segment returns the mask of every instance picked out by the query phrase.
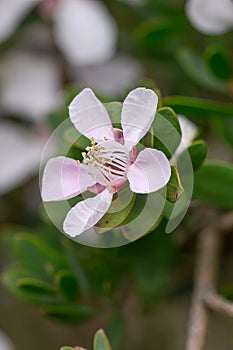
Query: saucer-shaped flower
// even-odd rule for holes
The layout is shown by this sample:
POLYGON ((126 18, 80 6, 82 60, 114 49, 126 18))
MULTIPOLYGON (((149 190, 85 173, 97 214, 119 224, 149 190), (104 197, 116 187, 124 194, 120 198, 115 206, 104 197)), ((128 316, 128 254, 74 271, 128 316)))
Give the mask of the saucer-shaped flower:
POLYGON ((90 145, 83 154, 83 162, 64 157, 58 157, 50 159, 45 168, 42 181, 42 200, 47 201, 55 201, 68 199, 77 196, 88 189, 97 194, 95 197, 86 199, 78 203, 68 212, 63 225, 64 231, 69 235, 74 237, 93 227, 104 215, 108 210, 111 204, 113 196, 128 180, 131 191, 138 193, 150 193, 158 190, 165 186, 169 180, 171 173, 169 161, 162 152, 151 148, 146 148, 137 155, 137 150, 136 146, 149 130, 155 117, 158 99, 156 94, 151 89, 138 88, 130 92, 123 104, 121 119, 122 130, 113 128, 110 118, 104 106, 96 97, 91 89, 87 88, 76 96, 69 107, 71 120, 78 131, 91 140, 90 145))
POLYGON ((187 16, 194 27, 199 31, 204 34, 209 35, 219 35, 223 34, 228 31, 233 29, 233 4, 232 0, 196 0, 187 0, 186 6, 185 8, 187 16))

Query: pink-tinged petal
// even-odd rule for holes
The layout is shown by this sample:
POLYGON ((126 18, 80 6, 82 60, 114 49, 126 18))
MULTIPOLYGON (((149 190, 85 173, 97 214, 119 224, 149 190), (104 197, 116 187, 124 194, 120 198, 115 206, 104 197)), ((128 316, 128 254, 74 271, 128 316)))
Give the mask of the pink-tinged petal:
POLYGON ((115 128, 113 129, 114 139, 114 140, 118 142, 123 145, 124 145, 124 140, 123 131, 121 129, 115 128))
POLYGON ((117 193, 124 185, 127 181, 127 178, 125 177, 121 178, 119 178, 109 184, 108 187, 109 192, 113 194, 117 193))
POLYGON ((113 195, 106 189, 102 192, 93 198, 89 198, 80 202, 69 211, 65 219, 63 226, 64 232, 73 237, 75 237, 86 231, 94 226, 104 215, 108 210, 111 204, 113 195))
POLYGON ((56 201, 68 199, 74 197, 79 194, 85 191, 90 186, 94 185, 95 181, 88 173, 86 166, 82 164, 78 164, 74 159, 63 157, 57 157, 49 160, 45 168, 42 180, 42 185, 41 194, 43 201, 56 201))
POLYGON ((121 120, 125 142, 126 148, 130 149, 140 141, 145 135, 148 131, 154 119, 156 112, 157 107, 158 99, 157 95, 152 90, 144 88, 137 88, 130 92, 124 101, 123 106, 121 120))
POLYGON ((93 193, 98 194, 104 191, 106 187, 107 186, 104 186, 100 184, 96 183, 96 184, 90 187, 88 187, 88 191, 92 192, 93 193))
POLYGON ((89 138, 93 137, 96 140, 103 140, 105 136, 109 139, 114 140, 113 130, 111 121, 107 112, 105 108, 101 102, 97 98, 91 89, 87 88, 80 93, 76 96, 69 106, 70 118, 73 123, 78 131, 83 134, 89 138))
POLYGON ((136 160, 129 168, 127 175, 130 184, 130 188, 133 192, 138 193, 150 193, 158 190, 165 186, 169 180, 171 173, 170 163, 166 157, 163 152, 151 148, 147 148, 140 152, 136 160))

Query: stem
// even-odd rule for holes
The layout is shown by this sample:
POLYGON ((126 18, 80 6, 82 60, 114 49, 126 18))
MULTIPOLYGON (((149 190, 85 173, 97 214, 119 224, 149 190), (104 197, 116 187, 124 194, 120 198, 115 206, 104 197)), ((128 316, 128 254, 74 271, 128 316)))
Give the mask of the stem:
MULTIPOLYGON (((206 341, 206 335, 208 327, 209 315, 209 310, 215 311, 231 317, 233 317, 233 303, 218 295, 216 291, 216 285, 220 250, 222 233, 233 232, 233 211, 223 216, 217 225, 213 223, 210 227, 201 231, 198 237, 197 246, 197 255, 194 285, 194 289, 189 319, 186 350, 204 350, 206 341)), ((213 221, 211 217, 210 221, 213 221)))

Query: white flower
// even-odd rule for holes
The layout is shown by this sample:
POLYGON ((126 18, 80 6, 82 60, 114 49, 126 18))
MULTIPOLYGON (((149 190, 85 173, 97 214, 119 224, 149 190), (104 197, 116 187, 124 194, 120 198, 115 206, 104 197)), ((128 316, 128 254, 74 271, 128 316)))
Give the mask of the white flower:
POLYGON ((55 40, 58 46, 68 61, 73 64, 78 65, 83 65, 103 63, 113 56, 115 52, 117 43, 117 27, 115 21, 103 3, 98 0, 55 0, 51 6, 51 0, 0 0, 0 42, 5 40, 14 32, 21 21, 35 5, 40 5, 49 10, 53 21, 53 31, 55 40))
POLYGON ((197 133, 198 129, 198 127, 188 119, 184 116, 180 115, 178 115, 178 118, 181 130, 181 141, 174 155, 173 154, 173 159, 177 160, 179 156, 186 148, 190 146, 194 139, 197 133))
POLYGON ((0 162, 1 166, 0 179, 0 194, 3 195, 21 184, 31 176, 33 175, 35 171, 39 166, 43 149, 46 143, 46 139, 31 132, 13 122, 0 121, 0 162))
POLYGON ((118 192, 128 180, 131 191, 137 193, 150 193, 158 190, 165 186, 169 180, 171 173, 170 163, 163 152, 150 148, 146 148, 137 155, 137 150, 136 146, 149 130, 155 117, 157 107, 158 97, 151 89, 137 88, 129 93, 123 104, 121 119, 122 130, 113 128, 110 118, 104 106, 96 97, 91 89, 85 89, 75 97, 69 108, 71 120, 78 131, 90 139, 91 145, 86 148, 87 153, 83 153, 83 160, 81 164, 73 159, 64 157, 58 157, 50 159, 45 168, 42 183, 42 200, 47 201, 54 201, 63 200, 74 197, 89 189, 98 194, 94 197, 86 199, 78 203, 68 212, 63 225, 64 231, 72 237, 79 235, 94 226, 104 215, 111 205, 114 193, 118 192))
POLYGON ((14 347, 9 337, 1 330, 0 331, 0 350, 14 350, 14 347))
POLYGON ((196 29, 204 34, 211 35, 219 34, 223 34, 229 30, 233 29, 233 0, 188 0, 185 8, 187 17, 188 17, 192 24, 196 29))
POLYGON ((35 121, 41 121, 49 112, 57 107, 59 103, 61 87, 61 79, 59 66, 51 57, 38 55, 27 52, 15 51, 8 52, 0 63, 0 71, 1 87, 0 104, 3 110, 26 118, 35 121))

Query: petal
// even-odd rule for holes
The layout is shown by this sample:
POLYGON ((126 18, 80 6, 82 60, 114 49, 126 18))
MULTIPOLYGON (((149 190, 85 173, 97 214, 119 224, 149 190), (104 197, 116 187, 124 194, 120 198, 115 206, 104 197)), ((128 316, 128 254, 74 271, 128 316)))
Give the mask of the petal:
POLYGON ((59 67, 53 59, 47 56, 36 55, 34 54, 15 50, 10 52, 6 55, 1 63, 1 70, 0 74, 1 82, 1 94, 0 99, 2 107, 7 111, 34 121, 39 121, 45 117, 50 111, 60 104, 59 94, 62 86, 61 81, 60 71, 59 67))
POLYGON ((171 175, 171 171, 170 164, 163 152, 151 148, 147 148, 140 152, 135 162, 129 168, 127 175, 130 184, 130 188, 133 192, 138 193, 150 193, 158 190, 166 185, 171 175))
POLYGON ((14 350, 14 347, 12 342, 10 338, 0 329, 0 340, 1 350, 14 350))
POLYGON ((35 5, 41 1, 39 0, 25 0, 21 1, 9 0, 1 0, 0 3, 0 42, 1 42, 7 39, 16 29, 25 16, 26 16, 35 5))
POLYGON ((35 174, 39 167, 41 158, 46 141, 46 140, 33 133, 31 130, 18 125, 18 123, 2 121, 0 123, 0 162, 1 166, 0 179, 0 194, 3 195, 19 185, 35 174))
POLYGON ((108 210, 111 204, 113 194, 112 196, 107 189, 102 192, 93 198, 89 198, 80 202, 69 211, 65 219, 63 226, 64 231, 69 235, 73 237, 77 236, 94 226, 104 215, 108 210))
POLYGON ((80 93, 76 96, 69 106, 70 118, 73 123, 78 131, 84 135, 89 138, 94 137, 95 141, 102 140, 106 137, 112 140, 114 139, 112 124, 108 114, 105 108, 101 102, 97 98, 91 89, 87 88, 80 93))
POLYGON ((42 180, 42 187, 41 194, 43 201, 56 201, 68 199, 73 197, 85 191, 87 187, 91 186, 95 184, 95 180, 88 174, 86 166, 82 164, 78 164, 74 159, 63 157, 57 157, 49 160, 45 168, 42 180))
POLYGON ((130 92, 124 101, 123 106, 121 120, 125 142, 126 148, 130 149, 139 142, 142 137, 147 133, 154 119, 157 107, 158 99, 157 95, 152 90, 144 88, 137 88, 130 92))
POLYGON ((188 0, 185 8, 187 16, 192 24, 196 29, 204 34, 211 35, 222 34, 233 28, 233 2, 230 0, 204 0, 188 0))
POLYGON ((198 130, 198 127, 193 123, 185 117, 181 115, 178 115, 179 123, 180 123, 181 131, 182 136, 180 144, 176 150, 175 154, 173 156, 174 159, 178 159, 177 158, 185 149, 186 148, 190 146, 196 135, 198 130))
POLYGON ((86 65, 103 63, 112 57, 115 53, 117 40, 117 29, 115 21, 103 3, 99 1, 87 0, 60 0, 58 3, 57 8, 54 14, 54 34, 57 44, 62 51, 69 62, 75 65, 86 65))

